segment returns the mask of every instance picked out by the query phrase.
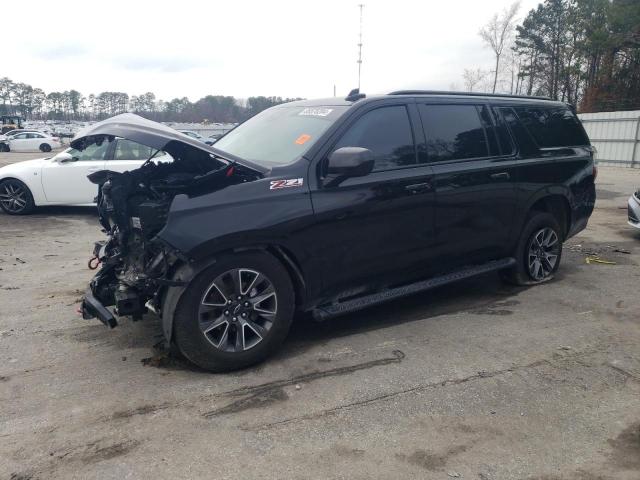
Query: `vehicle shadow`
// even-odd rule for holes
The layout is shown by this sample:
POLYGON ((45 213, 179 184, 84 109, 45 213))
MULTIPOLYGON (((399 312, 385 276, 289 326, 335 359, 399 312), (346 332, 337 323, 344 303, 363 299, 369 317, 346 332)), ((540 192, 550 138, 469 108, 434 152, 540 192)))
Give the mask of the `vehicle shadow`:
POLYGON ((518 301, 504 302, 510 298, 516 296, 527 288, 505 285, 496 273, 487 274, 405 297, 349 314, 320 322, 313 320, 310 315, 299 316, 294 322, 288 337, 283 346, 274 358, 282 359, 292 356, 300 355, 303 351, 336 338, 356 335, 405 323, 425 321, 439 316, 477 310, 498 315, 507 315, 511 313, 508 307, 500 304, 516 305, 518 301))
MULTIPOLYGON (((483 275, 392 301, 357 312, 320 322, 313 320, 310 315, 298 315, 294 320, 289 335, 278 351, 266 362, 237 371, 232 374, 241 376, 265 368, 271 362, 283 361, 293 357, 298 357, 312 348, 325 345, 338 338, 362 334, 391 326, 412 322, 424 322, 439 316, 468 311, 497 315, 511 315, 510 307, 519 303, 512 298, 527 288, 504 285, 495 272, 483 275)), ((151 338, 155 338, 151 356, 142 360, 144 365, 163 369, 189 371, 196 373, 211 374, 188 362, 175 348, 168 348, 164 342, 159 319, 151 315, 146 318, 150 322, 138 322, 134 330, 140 330, 133 335, 148 339, 145 343, 151 343, 151 338)), ((132 332, 119 338, 118 343, 129 343, 132 332)))
POLYGON ((49 216, 57 215, 64 216, 70 216, 89 217, 93 219, 97 218, 97 208, 94 206, 39 206, 34 212, 32 216, 44 215, 49 216))

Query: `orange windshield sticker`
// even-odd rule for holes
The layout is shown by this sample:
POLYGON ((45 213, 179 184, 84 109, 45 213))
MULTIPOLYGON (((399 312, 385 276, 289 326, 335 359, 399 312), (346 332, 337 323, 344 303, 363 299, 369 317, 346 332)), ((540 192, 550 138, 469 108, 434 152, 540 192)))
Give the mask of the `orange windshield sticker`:
POLYGON ((296 139, 295 143, 299 145, 302 145, 312 138, 311 137, 311 136, 307 134, 302 134, 296 139))

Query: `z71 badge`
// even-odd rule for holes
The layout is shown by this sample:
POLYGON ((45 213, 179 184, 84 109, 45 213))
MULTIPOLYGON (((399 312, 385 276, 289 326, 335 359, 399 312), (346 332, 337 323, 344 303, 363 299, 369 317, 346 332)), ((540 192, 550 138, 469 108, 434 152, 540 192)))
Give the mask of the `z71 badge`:
POLYGON ((289 179, 275 180, 270 182, 270 190, 294 187, 299 187, 303 186, 303 178, 297 178, 295 179, 289 179))

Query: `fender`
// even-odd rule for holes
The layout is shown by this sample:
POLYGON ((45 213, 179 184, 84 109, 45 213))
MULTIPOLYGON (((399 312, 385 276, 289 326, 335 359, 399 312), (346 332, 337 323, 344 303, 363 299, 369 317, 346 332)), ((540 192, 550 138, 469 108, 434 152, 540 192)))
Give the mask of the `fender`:
POLYGON ((162 324, 163 332, 168 343, 170 343, 172 338, 174 314, 180 299, 186 288, 186 285, 192 281, 200 272, 216 263, 216 258, 214 257, 207 261, 196 264, 192 262, 188 263, 183 263, 177 268, 172 277, 172 281, 184 282, 185 285, 168 287, 164 296, 160 313, 162 324))

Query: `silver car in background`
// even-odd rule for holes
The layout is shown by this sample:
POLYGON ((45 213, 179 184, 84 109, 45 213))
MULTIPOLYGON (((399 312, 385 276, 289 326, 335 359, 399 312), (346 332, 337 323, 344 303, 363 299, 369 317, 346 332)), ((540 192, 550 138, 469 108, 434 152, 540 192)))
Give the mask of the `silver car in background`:
POLYGON ((631 195, 628 201, 628 224, 636 228, 640 229, 640 188, 635 192, 635 193, 631 195))

